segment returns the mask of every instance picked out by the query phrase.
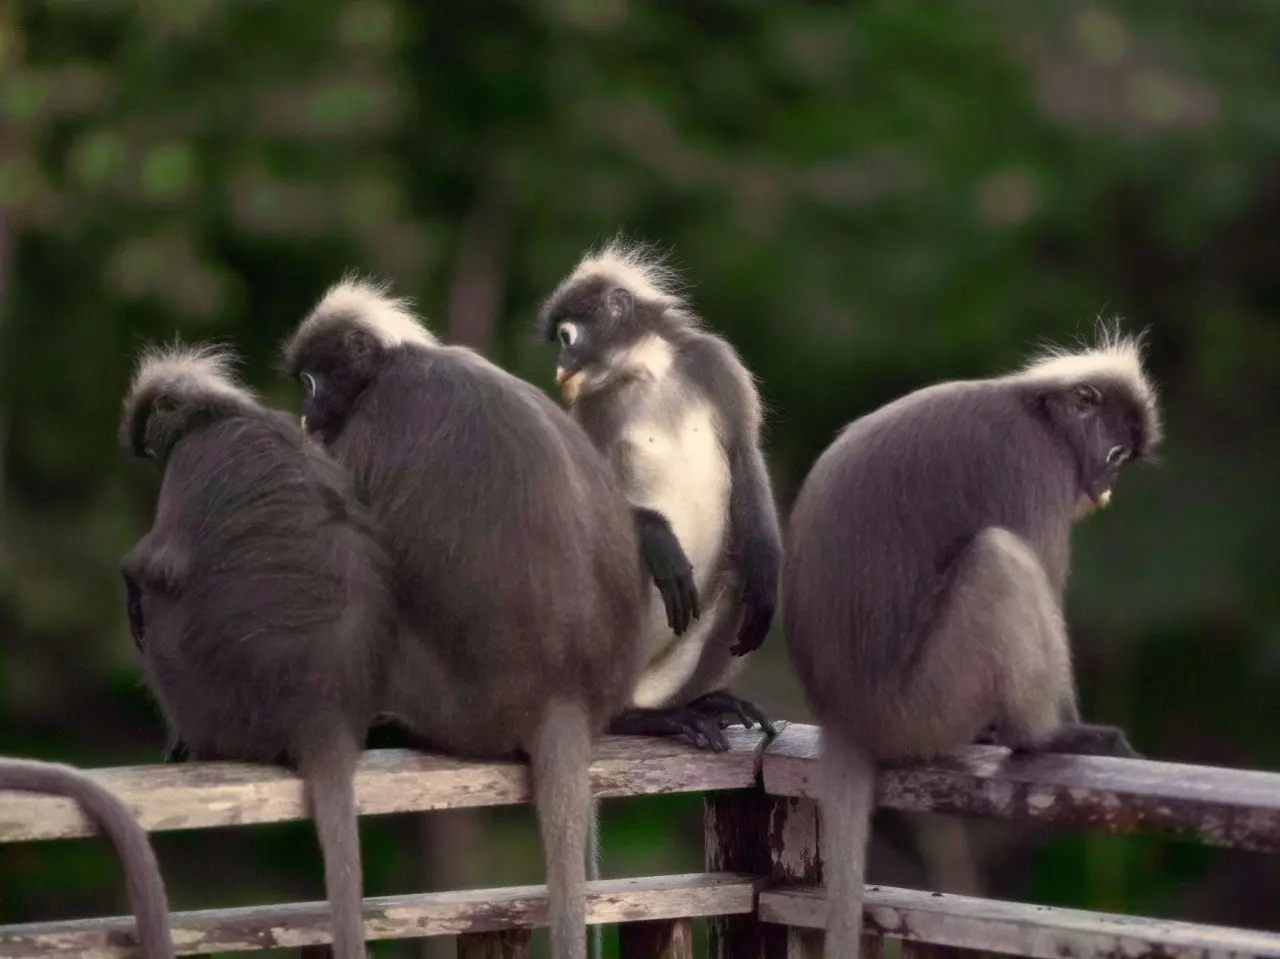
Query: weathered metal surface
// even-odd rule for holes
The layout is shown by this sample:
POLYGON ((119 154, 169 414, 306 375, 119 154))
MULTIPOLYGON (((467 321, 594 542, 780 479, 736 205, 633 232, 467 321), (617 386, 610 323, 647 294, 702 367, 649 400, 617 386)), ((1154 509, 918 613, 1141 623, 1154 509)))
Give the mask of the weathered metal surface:
MULTIPOLYGON (((873 935, 932 945, 1017 955, 1040 959, 1225 959, 1280 956, 1280 934, 957 896, 880 886, 867 887, 863 927, 873 935)), ((822 889, 798 887, 760 893, 759 910, 762 921, 812 929, 823 928, 827 904, 822 889)))
MULTIPOLYGON (((877 782, 877 804, 895 809, 1079 827, 1110 833, 1155 832, 1221 846, 1280 853, 1280 773, 1136 760, 1048 754, 1016 760, 1003 748, 971 746, 927 765, 882 769, 877 782)), ((762 776, 767 793, 816 798, 816 770, 821 731, 816 727, 791 724, 763 751, 762 776)))
POLYGON ((688 918, 635 922, 618 925, 620 959, 693 959, 693 933, 692 920, 688 918))
MULTIPOLYGON (((87 770, 122 797, 149 831, 167 831, 306 819, 301 780, 280 766, 232 763, 202 763, 87 770)), ((468 761, 411 750, 371 750, 362 757, 355 779, 359 812, 366 815, 525 803, 531 799, 527 763, 468 761)), ((732 748, 723 754, 700 750, 670 738, 610 737, 599 743, 592 766, 593 792, 600 798, 750 787, 756 782, 763 732, 738 728, 726 730, 732 748)), ((0 842, 6 842, 95 835, 96 830, 69 798, 0 790, 0 842)))
MULTIPOLYGON (((365 902, 365 934, 371 940, 473 934, 546 926, 547 908, 545 885, 370 898, 365 902)), ((751 912, 754 908, 755 880, 751 876, 701 873, 671 876, 597 881, 588 885, 588 920, 593 923, 615 923, 751 912)), ((180 955, 276 948, 297 948, 329 942, 327 903, 311 903, 174 913, 172 919, 175 944, 180 955)), ((0 957, 11 959, 76 956, 85 959, 120 959, 137 954, 132 916, 47 923, 0 926, 0 957)))
POLYGON ((456 948, 457 959, 532 959, 532 934, 530 930, 509 930, 493 933, 466 934, 457 937, 456 948))

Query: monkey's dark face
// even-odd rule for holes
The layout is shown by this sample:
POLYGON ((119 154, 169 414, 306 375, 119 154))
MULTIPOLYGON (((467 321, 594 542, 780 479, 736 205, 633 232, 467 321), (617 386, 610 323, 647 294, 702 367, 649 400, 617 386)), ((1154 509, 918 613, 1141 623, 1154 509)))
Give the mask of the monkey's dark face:
POLYGON ((1145 402, 1121 381, 1099 377, 1094 381, 1069 384, 1043 395, 1050 418, 1075 451, 1079 469, 1082 493, 1079 515, 1107 505, 1120 473, 1126 464, 1146 456, 1150 452, 1149 417, 1145 402))
POLYGON ((165 460, 177 438, 185 429, 189 413, 180 395, 167 389, 155 389, 141 399, 137 406, 131 429, 131 449, 135 456, 159 463, 165 460))
POLYGON ((355 405, 375 374, 383 352, 366 331, 357 328, 335 329, 323 331, 291 350, 286 372, 299 382, 302 389, 301 420, 304 431, 319 436, 324 443, 330 443, 339 435, 355 405))
POLYGON ((593 280, 574 289, 549 307, 545 319, 548 340, 558 343, 556 380, 567 402, 573 404, 579 397, 605 387, 621 372, 615 358, 643 337, 646 329, 631 293, 604 280, 593 280))

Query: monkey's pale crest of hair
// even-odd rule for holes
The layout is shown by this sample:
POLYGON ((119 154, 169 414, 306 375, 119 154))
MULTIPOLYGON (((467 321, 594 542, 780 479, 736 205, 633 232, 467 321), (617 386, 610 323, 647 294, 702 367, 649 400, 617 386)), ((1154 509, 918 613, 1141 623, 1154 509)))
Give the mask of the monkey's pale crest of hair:
POLYGON ((610 240, 604 247, 585 254, 571 274, 562 281, 549 298, 553 301, 575 285, 593 278, 604 278, 628 290, 638 299, 659 304, 668 309, 684 307, 684 301, 679 291, 681 283, 679 273, 667 263, 656 245, 635 241, 629 241, 620 235, 610 240))
POLYGON ((1033 357, 1021 373, 1022 377, 1029 379, 1053 379, 1063 381, 1073 381, 1099 375, 1108 375, 1124 380, 1145 400, 1154 399, 1155 391, 1143 368, 1144 334, 1126 335, 1121 332, 1117 319, 1109 323, 1101 323, 1096 345, 1084 345, 1076 349, 1054 346, 1047 347, 1033 357))
POLYGON ((256 397, 249 388, 238 381, 233 370, 237 360, 232 350, 214 345, 187 345, 176 342, 168 346, 151 345, 145 348, 139 359, 126 399, 127 406, 143 392, 158 389, 194 394, 223 396, 249 403, 256 403, 256 397))
POLYGON ((423 324, 414 311, 412 301, 406 297, 396 297, 389 294, 390 282, 376 282, 351 275, 344 278, 329 288, 306 320, 301 325, 295 340, 299 340, 331 323, 341 322, 358 324, 385 348, 412 345, 429 348, 438 345, 438 340, 423 324))

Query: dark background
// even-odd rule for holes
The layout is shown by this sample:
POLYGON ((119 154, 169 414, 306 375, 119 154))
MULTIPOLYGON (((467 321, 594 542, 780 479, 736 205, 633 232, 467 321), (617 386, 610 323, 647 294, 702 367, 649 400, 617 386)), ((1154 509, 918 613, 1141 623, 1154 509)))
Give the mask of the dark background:
MULTIPOLYGON (((379 274, 416 298, 438 332, 549 388, 554 354, 526 342, 534 308, 584 248, 623 229, 666 246, 690 281, 695 306, 744 354, 769 403, 768 457, 784 509, 813 458, 845 420, 937 379, 1000 374, 1041 343, 1089 334, 1099 314, 1151 329, 1150 363, 1167 405, 1164 465, 1130 470, 1111 507, 1078 530, 1068 606, 1086 715, 1126 726, 1137 748, 1156 758, 1280 770, 1280 508, 1280 5, 1270 0, 1123 2, 767 2, 763 0, 255 0, 47 0, 0 3, 0 455, 3 471, 0 555, 0 752, 101 766, 156 762, 163 734, 134 668, 116 561, 147 525, 155 477, 115 452, 116 414, 134 352, 149 337, 226 338, 248 357, 247 377, 274 402, 296 408, 297 396, 270 371, 278 340, 346 267, 379 274)), ((1111 837, 913 818, 904 844, 875 846, 871 874, 882 882, 1280 930, 1280 860, 1140 838, 1111 837)), ((367 894, 542 880, 528 809, 366 821, 367 894)), ((323 884, 311 825, 303 823, 156 837, 176 909, 321 897, 323 884)), ((124 895, 106 844, 95 839, 0 847, 0 923, 124 911, 124 895)), ((606 804, 605 874, 652 874, 701 868, 699 800, 679 797, 606 804)), ((808 718, 776 632, 740 684, 780 718, 808 718)))

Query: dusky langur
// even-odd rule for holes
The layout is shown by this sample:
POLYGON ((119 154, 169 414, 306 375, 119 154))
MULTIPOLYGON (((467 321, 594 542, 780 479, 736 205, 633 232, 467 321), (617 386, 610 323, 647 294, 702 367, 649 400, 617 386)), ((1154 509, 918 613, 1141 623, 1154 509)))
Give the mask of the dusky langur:
POLYGON ((823 725, 821 776, 822 835, 828 905, 825 956, 845 959, 859 955, 864 872, 876 764, 929 759, 973 740, 992 741, 1020 753, 1038 751, 1136 756, 1119 728, 1081 725, 1062 607, 1073 521, 1107 503, 1123 465, 1151 455, 1162 437, 1156 394, 1142 367, 1142 338, 1124 337, 1117 328, 1104 330, 1097 345, 1077 352, 1050 350, 1013 375, 985 380, 948 382, 921 389, 851 422, 816 462, 794 502, 783 574, 783 619, 788 649, 811 706, 823 725))
POLYGON ((552 950, 557 959, 583 959, 586 950, 584 861, 592 799, 588 774, 594 739, 625 703, 640 671, 643 588, 635 529, 618 485, 583 431, 541 391, 504 371, 469 349, 440 344, 403 301, 377 286, 351 277, 331 287, 284 347, 284 369, 303 386, 303 423, 352 474, 357 488, 385 530, 393 558, 404 644, 385 713, 427 746, 464 756, 528 755, 546 862, 552 950))
POLYGON ((540 338, 560 344, 556 377, 570 411, 609 460, 634 509, 644 558, 654 582, 645 623, 645 669, 631 696, 631 708, 611 722, 611 733, 681 735, 703 748, 726 749, 725 716, 735 716, 748 728, 758 721, 771 733, 774 727, 758 708, 726 691, 748 655, 762 644, 774 618, 782 549, 777 512, 760 443, 762 408, 753 378, 729 343, 705 329, 678 289, 678 276, 647 246, 617 239, 585 256, 544 302, 539 315, 540 338))
POLYGON ((114 846, 124 868, 127 894, 136 922, 136 936, 141 954, 146 959, 173 959, 174 953, 166 889, 149 837, 125 802, 107 787, 78 768, 63 764, 0 756, 0 791, 13 790, 65 796, 73 800, 114 846))
POLYGON ((131 631, 142 652, 143 671, 174 735, 169 757, 189 751, 192 758, 283 763, 295 768, 305 781, 324 858, 335 954, 341 959, 364 957, 361 863, 353 774, 367 730, 381 705, 397 633, 390 561, 366 512, 353 497, 346 473, 299 429, 293 416, 265 408, 231 374, 231 354, 208 347, 175 347, 145 351, 123 405, 121 445, 164 469, 153 525, 120 563, 128 588, 131 631))

